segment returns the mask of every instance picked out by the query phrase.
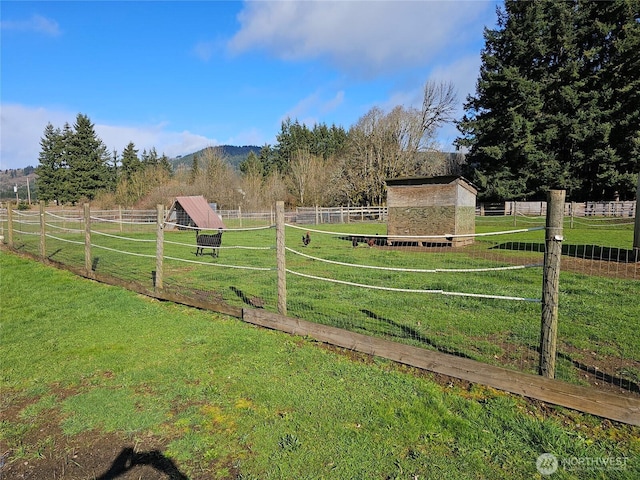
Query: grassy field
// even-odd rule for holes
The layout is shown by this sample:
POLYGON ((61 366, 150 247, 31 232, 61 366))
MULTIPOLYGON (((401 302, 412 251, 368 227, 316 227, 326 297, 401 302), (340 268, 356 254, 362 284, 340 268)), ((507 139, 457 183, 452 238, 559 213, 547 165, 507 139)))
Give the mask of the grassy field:
POLYGON ((115 466, 123 452, 141 463, 122 478, 258 479, 343 478, 379 479, 448 478, 542 478, 536 470, 536 460, 541 453, 554 453, 560 461, 560 468, 553 478, 639 478, 640 430, 563 409, 546 406, 484 388, 432 377, 388 362, 332 350, 309 340, 253 327, 236 320, 177 305, 153 301, 121 289, 90 282, 5 252, 0 253, 1 338, 1 408, 0 448, 2 455, 0 477, 15 478, 96 478, 115 466), (587 470, 578 459, 613 459, 618 468, 591 465, 587 470))
MULTIPOLYGON (((369 289, 313 280, 289 273, 287 281, 289 315, 366 334, 386 337, 405 343, 448 352, 533 373, 537 371, 536 349, 539 345, 540 311, 539 303, 369 289)), ((300 238, 304 230, 288 227, 286 231, 288 248, 335 263, 325 263, 287 252, 287 266, 292 272, 382 288, 430 290, 541 299, 542 268, 474 273, 418 273, 356 268, 350 265, 423 269, 455 269, 495 267, 542 263, 545 232, 540 230, 478 238, 474 245, 460 249, 417 249, 353 248, 348 235, 386 235, 386 224, 373 222, 308 226, 313 230, 311 245, 302 248, 300 238)), ((640 383, 640 324, 629 319, 640 318, 638 264, 577 258, 564 254, 560 285, 558 378, 576 383, 593 385, 599 372, 622 382, 640 383)), ((165 231, 164 286, 176 292, 243 307, 249 297, 273 312, 276 308, 275 231, 271 229, 226 231, 219 257, 195 257, 195 234, 191 231, 165 231), (235 267, 262 268, 266 270, 250 270, 235 267)), ((96 272, 142 283, 151 289, 155 260, 155 225, 126 227, 120 232, 117 224, 94 223, 92 265, 96 272)), ((568 218, 565 223, 564 242, 570 253, 581 253, 586 245, 626 251, 632 246, 633 224, 602 228, 603 220, 576 220, 572 229, 568 218)), ((83 226, 67 222, 65 228, 77 228, 81 233, 48 231, 75 244, 47 237, 47 257, 76 267, 84 267, 83 226)), ((483 233, 544 226, 544 218, 518 218, 506 217, 477 217, 476 231, 483 233)), ((35 235, 20 235, 17 248, 37 254, 39 238, 35 235)), ((255 226, 244 222, 244 228, 255 226)))

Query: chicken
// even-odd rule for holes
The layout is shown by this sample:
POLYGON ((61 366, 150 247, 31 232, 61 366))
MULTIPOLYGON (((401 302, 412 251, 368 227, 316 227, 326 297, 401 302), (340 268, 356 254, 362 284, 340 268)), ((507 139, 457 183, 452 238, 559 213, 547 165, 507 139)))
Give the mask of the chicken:
POLYGON ((302 238, 303 245, 306 246, 311 242, 311 240, 309 232, 306 232, 306 236, 305 234, 302 238))
POLYGON ((358 241, 357 237, 353 236, 352 239, 352 245, 354 248, 358 246, 358 241))
POLYGON ((374 246, 376 243, 375 239, 371 238, 369 239, 368 239, 367 243, 369 246, 370 247, 374 246))

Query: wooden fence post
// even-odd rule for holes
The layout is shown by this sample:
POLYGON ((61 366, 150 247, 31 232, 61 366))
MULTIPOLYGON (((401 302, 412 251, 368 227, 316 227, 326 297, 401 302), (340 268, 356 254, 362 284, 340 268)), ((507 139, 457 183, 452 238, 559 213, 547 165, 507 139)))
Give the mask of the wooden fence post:
POLYGON ((89 202, 83 205, 83 216, 85 228, 85 255, 84 253, 85 261, 85 271, 88 277, 92 278, 93 274, 92 260, 91 249, 91 227, 90 206, 89 202))
POLYGON ((560 266, 562 250, 565 190, 550 190, 548 196, 546 219, 546 230, 545 241, 546 245, 544 258, 542 304, 542 311, 539 374, 548 378, 554 378, 555 374, 556 349, 557 341, 558 301, 560 266))
POLYGON ((7 243, 10 248, 14 248, 13 233, 13 213, 12 209, 11 202, 7 202, 7 215, 8 219, 7 232, 7 243))
POLYGON ((43 260, 46 256, 46 246, 45 217, 45 206, 44 201, 40 201, 39 204, 40 229, 40 239, 39 246, 40 256, 43 260))
POLYGON ((574 227, 575 208, 575 203, 573 200, 570 205, 570 228, 573 229, 574 227))
POLYGON ((154 290, 157 292, 162 290, 163 286, 163 267, 164 245, 164 206, 161 204, 157 204, 157 231, 156 254, 156 266, 154 282, 154 290))
POLYGON ((277 300, 278 306, 278 311, 281 315, 286 316, 287 312, 286 285, 285 238, 285 228, 284 205, 284 201, 278 201, 276 204, 276 244, 277 262, 278 296, 277 300))
POLYGON ((640 249, 640 171, 638 174, 638 182, 636 196, 635 220, 634 225, 634 235, 633 246, 634 250, 639 251, 640 249))

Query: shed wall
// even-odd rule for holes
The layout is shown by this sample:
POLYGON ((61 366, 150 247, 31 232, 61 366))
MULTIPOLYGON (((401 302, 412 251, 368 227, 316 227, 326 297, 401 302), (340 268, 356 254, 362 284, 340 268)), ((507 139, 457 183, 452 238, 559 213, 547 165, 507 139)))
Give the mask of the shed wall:
MULTIPOLYGON (((388 232, 389 240, 393 241, 393 236, 424 236, 449 234, 460 235, 475 233, 475 210, 476 196, 474 191, 457 181, 445 184, 401 185, 392 185, 388 187, 387 195, 388 207, 388 232)), ((473 242, 473 237, 467 238, 455 238, 450 242, 455 246, 465 245, 473 242)), ((433 239, 438 243, 444 242, 444 239, 433 239)))

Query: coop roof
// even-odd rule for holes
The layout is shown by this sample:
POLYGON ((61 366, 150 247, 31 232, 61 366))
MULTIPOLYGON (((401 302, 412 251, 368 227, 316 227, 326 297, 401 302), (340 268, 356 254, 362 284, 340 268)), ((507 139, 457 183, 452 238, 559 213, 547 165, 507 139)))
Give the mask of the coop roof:
POLYGON ((422 177, 412 177, 388 179, 386 181, 387 186, 408 186, 432 184, 437 185, 445 185, 453 183, 457 183, 473 190, 473 194, 477 192, 477 187, 472 183, 463 177, 454 175, 444 175, 446 176, 422 177))
POLYGON ((226 228, 220 217, 211 207, 203 196, 177 196, 169 212, 169 216, 176 210, 180 208, 188 215, 191 221, 191 225, 203 229, 213 229, 226 228))

